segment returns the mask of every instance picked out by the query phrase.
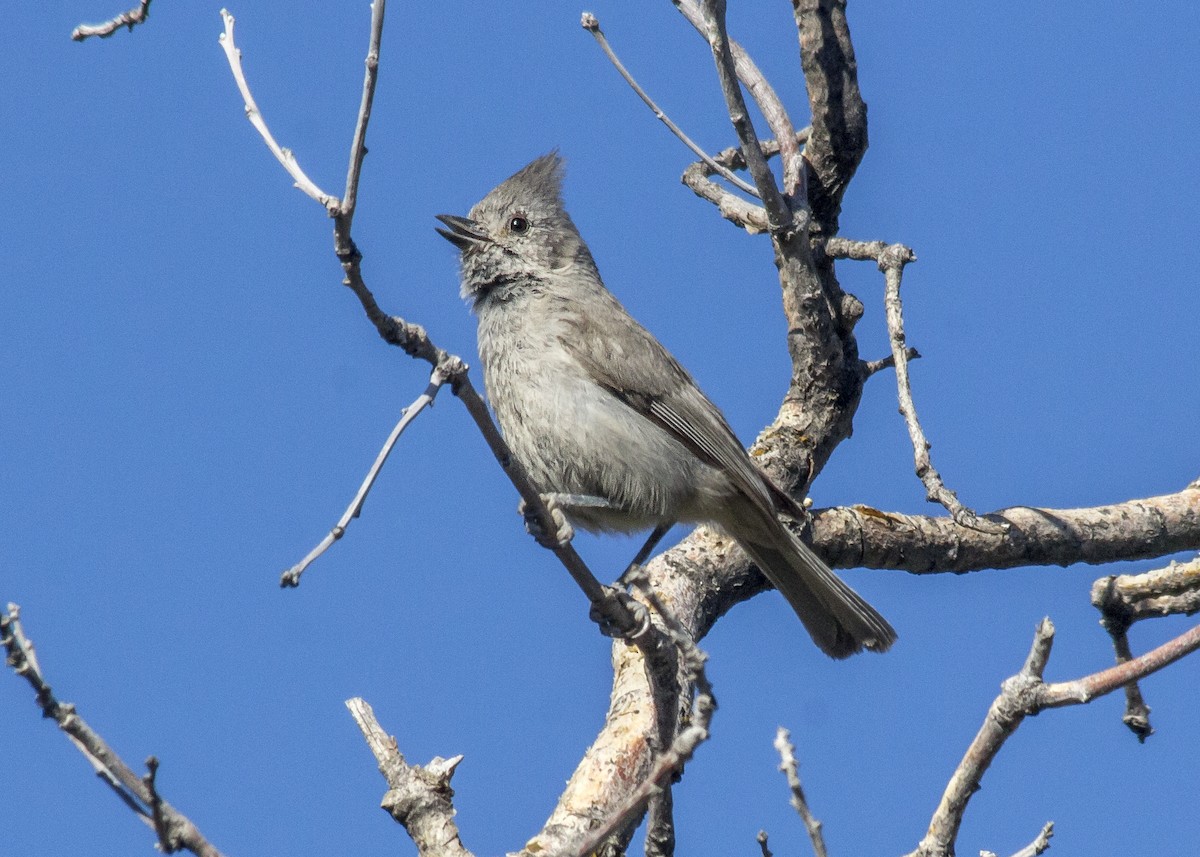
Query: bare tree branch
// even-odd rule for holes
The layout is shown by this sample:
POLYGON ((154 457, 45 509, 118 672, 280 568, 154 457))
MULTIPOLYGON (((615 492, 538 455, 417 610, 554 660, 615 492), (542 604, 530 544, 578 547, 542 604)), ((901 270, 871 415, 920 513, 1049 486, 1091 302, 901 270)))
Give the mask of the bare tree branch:
POLYGON ((304 173, 291 150, 280 146, 271 133, 251 93, 241 65, 241 51, 237 47, 234 40, 235 19, 227 10, 221 9, 225 30, 219 38, 245 105, 246 116, 262 137, 271 152, 294 180, 295 186, 327 209, 331 214, 335 213, 340 204, 339 200, 323 191, 304 173))
POLYGON ((676 843, 673 809, 673 796, 671 782, 665 782, 649 802, 647 812, 647 828, 644 847, 644 857, 673 857, 676 843))
MULTIPOLYGON (((1128 630, 1133 623, 1146 618, 1182 613, 1190 615, 1200 610, 1200 558, 1187 563, 1171 563, 1168 567, 1137 575, 1110 576, 1097 580, 1092 587, 1091 601, 1101 612, 1101 624, 1111 636, 1118 665, 1130 661, 1133 657, 1128 638, 1128 630)), ((1126 703, 1123 721, 1142 743, 1154 732, 1149 717, 1151 711, 1136 681, 1125 685, 1126 703)))
POLYGON ((859 90, 855 55, 845 14, 845 0, 794 0, 793 9, 800 39, 801 61, 812 114, 812 134, 804 151, 814 177, 808 184, 808 201, 811 206, 814 224, 823 234, 831 236, 837 233, 842 197, 867 148, 866 105, 859 90))
MULTIPOLYGON (((692 163, 684 172, 680 180, 698 196, 716 205, 721 216, 752 234, 766 232, 769 226, 765 209, 730 192, 710 179, 714 171, 705 161, 692 163)), ((712 159, 723 167, 736 170, 746 169, 746 164, 739 148, 727 148, 712 159)), ((764 155, 769 158, 780 153, 779 142, 770 140, 760 141, 764 155)), ((808 128, 795 133, 794 139, 798 145, 807 139, 808 128)))
POLYGON ((1033 565, 1101 564, 1125 560, 1155 558, 1200 548, 1200 484, 1194 483, 1177 493, 1088 508, 1052 509, 1021 506, 990 512, 985 518, 1009 527, 1003 535, 995 536, 959 527, 950 518, 907 515, 860 506, 814 510, 812 525, 813 547, 830 566, 844 568, 861 567, 902 570, 920 574, 973 571, 1033 565))
MULTIPOLYGON (((860 364, 861 370, 864 380, 882 371, 895 365, 895 360, 893 354, 886 357, 869 361, 862 361, 860 364)), ((905 350, 905 357, 910 362, 921 357, 921 355, 914 347, 907 347, 905 350)))
POLYGON ((342 538, 351 520, 359 516, 367 496, 387 459, 407 426, 427 407, 431 407, 438 391, 448 379, 439 366, 435 367, 426 390, 411 404, 403 409, 400 419, 388 437, 347 509, 328 534, 299 562, 282 573, 281 587, 298 587, 303 572, 336 541, 342 538))
POLYGON ((370 119, 376 85, 386 4, 386 0, 374 0, 371 5, 372 13, 368 51, 364 63, 365 67, 364 84, 355 129, 352 138, 345 190, 338 211, 335 228, 339 257, 348 249, 345 244, 354 245, 350 238, 350 232, 357 203, 357 194, 360 176, 367 149, 365 143, 367 129, 370 119))
POLYGON ((705 19, 704 33, 711 47, 727 109, 750 173, 767 214, 769 229, 773 237, 785 236, 793 230, 792 212, 780 191, 761 147, 741 91, 726 28, 725 14, 726 6, 725 0, 702 0, 705 19))
POLYGON ((905 266, 916 259, 912 249, 900 244, 893 244, 881 251, 878 257, 878 266, 885 276, 885 307, 890 346, 895 367, 900 411, 904 418, 913 447, 915 470, 925 487, 927 499, 941 504, 960 525, 992 535, 1003 534, 1003 526, 983 519, 959 501, 955 492, 947 488, 941 476, 932 463, 929 452, 931 446, 919 421, 912 395, 908 371, 906 342, 900 288, 905 266))
MULTIPOLYGON (((689 723, 675 735, 669 747, 657 757, 649 773, 600 826, 587 832, 583 839, 567 851, 581 857, 592 854, 605 839, 622 828, 634 826, 652 799, 669 794, 670 779, 679 775, 700 744, 707 739, 717 704, 705 670, 706 655, 697 647, 690 633, 665 607, 643 573, 627 574, 628 579, 662 622, 669 637, 678 651, 681 677, 680 684, 695 689, 689 723)), ((666 843, 658 841, 656 848, 666 843)))
MULTIPOLYGON (((1047 822, 1037 836, 1031 843, 1012 855, 1012 857, 1037 857, 1050 847, 1050 839, 1053 835, 1054 822, 1047 822)), ((994 852, 986 851, 980 851, 980 857, 998 857, 994 852)))
POLYGON ((790 732, 783 727, 779 727, 775 738, 774 745, 781 758, 780 770, 785 774, 791 795, 791 805, 801 817, 813 847, 815 857, 828 857, 822 831, 822 823, 813 816, 807 802, 799 776, 798 765, 795 755, 795 749, 790 739, 790 732))
MULTIPOLYGON (((797 133, 781 100, 772 86, 742 46, 731 38, 729 46, 737 76, 753 97, 776 139, 782 141, 780 149, 784 171, 784 193, 792 209, 806 206, 806 190, 804 186, 804 164, 800 146, 803 141, 797 133)), ((676 7, 701 35, 707 40, 707 28, 704 11, 697 0, 671 0, 676 7)))
POLYGON ((7 663, 14 673, 26 679, 34 690, 44 717, 52 719, 93 767, 98 775, 134 813, 155 832, 161 848, 166 854, 185 849, 201 857, 221 857, 221 853, 203 836, 193 822, 160 797, 156 784, 158 760, 152 756, 146 763, 150 773, 145 777, 138 776, 108 744, 77 712, 74 704, 58 701, 39 666, 33 643, 24 633, 17 604, 9 603, 5 614, 0 617, 0 640, 7 654, 7 663))
POLYGON ((922 841, 907 857, 953 857, 959 828, 970 798, 981 786, 982 777, 1006 741, 1026 718, 1047 709, 1087 703, 1116 690, 1129 682, 1143 678, 1171 664, 1200 647, 1200 625, 1141 657, 1100 672, 1071 681, 1051 684, 1044 683, 1042 677, 1053 643, 1054 625, 1045 618, 1038 627, 1031 650, 1021 671, 1003 682, 1001 693, 992 704, 981 728, 952 777, 922 841))
POLYGON ((688 148, 702 160, 708 167, 745 193, 757 197, 758 193, 754 187, 743 180, 726 167, 715 161, 678 126, 653 100, 636 81, 612 49, 605 36, 595 15, 589 12, 583 12, 581 26, 591 33, 610 61, 628 84, 661 122, 688 148))
MULTIPOLYGON (((1199 480, 1179 493, 1093 508, 1061 510, 1020 507, 1002 510, 990 516, 1012 525, 1003 536, 990 536, 957 526, 949 517, 935 518, 880 512, 865 507, 826 509, 813 513, 813 548, 833 567, 873 567, 924 573, 958 572, 1029 565, 1066 565, 1154 557, 1200 547, 1200 484, 1199 480)), ((624 799, 631 784, 643 782, 653 758, 657 699, 646 678, 646 663, 637 650, 617 643, 613 653, 614 674, 610 705, 602 728, 573 775, 542 831, 520 853, 539 856, 575 840, 571 831, 587 830, 597 817, 607 817, 624 799)), ((677 545, 652 560, 647 567, 653 589, 696 640, 701 640, 718 618, 733 606, 768 588, 768 584, 732 541, 702 526, 677 545)))
POLYGON ((455 820, 456 811, 452 803, 453 793, 450 782, 456 767, 464 759, 461 755, 448 759, 436 758, 425 766, 409 765, 399 750, 395 739, 384 731, 367 701, 356 697, 345 703, 358 725, 388 785, 388 790, 380 805, 403 825, 422 857, 471 857, 471 853, 463 846, 455 820))
POLYGON ((768 845, 768 835, 765 830, 760 830, 756 836, 756 840, 760 847, 761 857, 773 857, 773 854, 768 845))
MULTIPOLYGON (((559 533, 562 524, 561 512, 557 519, 521 466, 512 455, 469 379, 465 361, 434 346, 423 328, 382 312, 361 275, 361 255, 350 233, 354 213, 359 175, 365 155, 365 140, 377 74, 386 0, 374 0, 364 89, 352 144, 347 181, 347 200, 341 200, 324 193, 304 175, 291 151, 279 147, 257 108, 241 68, 241 54, 233 40, 234 17, 222 9, 225 30, 220 39, 247 109, 247 114, 274 155, 308 195, 323 205, 335 219, 335 250, 345 273, 344 283, 357 295, 368 317, 386 343, 399 345, 407 354, 431 362, 469 412, 495 456, 521 496, 526 508, 545 533, 559 533)), ((646 646, 652 654, 662 644, 643 610, 622 591, 601 584, 566 539, 542 544, 552 550, 590 601, 594 615, 603 627, 639 646, 646 646)), ((292 585, 300 578, 289 570, 282 579, 283 586, 292 585)), ((336 527, 329 537, 330 543, 338 538, 336 527)))
POLYGON ((135 26, 142 23, 148 19, 150 7, 152 0, 140 0, 138 6, 126 11, 103 23, 95 25, 83 24, 78 25, 71 33, 72 40, 82 41, 90 37, 108 38, 120 29, 125 28, 132 32, 135 26))
POLYGON ((1093 583, 1091 602, 1102 612, 1105 626, 1126 628, 1143 619, 1179 614, 1190 615, 1200 611, 1200 557, 1185 563, 1173 562, 1166 567, 1135 575, 1108 576, 1093 583))

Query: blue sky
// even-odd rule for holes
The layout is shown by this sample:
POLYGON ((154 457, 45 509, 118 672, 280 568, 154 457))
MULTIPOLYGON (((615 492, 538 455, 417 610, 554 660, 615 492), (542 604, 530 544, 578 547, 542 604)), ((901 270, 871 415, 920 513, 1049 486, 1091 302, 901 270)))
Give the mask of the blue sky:
MULTIPOLYGON (((0 315, 1 599, 19 602, 51 682, 132 764, 158 754, 162 792, 227 853, 411 854, 405 835, 376 807, 384 786, 341 701, 362 694, 413 761, 465 753, 454 784, 464 842, 479 855, 515 850, 539 827, 601 720, 609 693, 608 647, 562 568, 522 532, 514 494, 458 403, 447 395, 409 431, 349 535, 291 592, 275 582, 334 523, 402 408, 424 388, 428 369, 382 344, 344 288, 323 211, 293 188, 248 124, 218 43, 219 7, 159 1, 147 26, 102 42, 71 43, 70 28, 119 11, 97 3, 59 3, 18 15, 0 65, 9 223, 0 240, 6 311, 0 315)), ((915 391, 937 465, 965 502, 983 511, 1009 505, 1084 506, 1174 492, 1196 477, 1199 454, 1196 290, 1198 18, 1190 3, 1032 5, 855 3, 849 8, 872 144, 844 203, 843 235, 908 243, 920 256, 904 282, 915 391)), ((533 157, 558 146, 568 161, 567 202, 611 289, 688 366, 747 442, 772 416, 787 382, 783 323, 768 242, 738 232, 677 182, 690 156, 638 102, 577 22, 583 6, 528 4, 391 4, 356 230, 367 279, 384 309, 426 325, 437 343, 474 361, 474 323, 458 297, 455 251, 433 232, 435 213, 459 213, 533 157)), ((919 841, 943 787, 1003 679, 1020 667, 1038 619, 1050 614, 1060 630, 1047 678, 1068 679, 1109 665, 1110 648, 1087 598, 1095 577, 1156 567, 1158 562, 929 577, 858 569, 845 576, 895 624, 902 638, 891 654, 832 663, 812 646, 782 599, 769 593, 733 610, 705 642, 720 705, 713 732, 675 794, 680 854, 757 853, 753 834, 766 827, 776 854, 806 853, 771 744, 777 724, 792 728, 808 794, 834 855, 904 853, 919 841)), ((967 814, 958 853, 1015 852, 1050 818, 1057 822, 1053 853, 1188 855, 1200 732, 1195 715, 1200 664, 1195 658, 1144 684, 1158 734, 1142 747, 1122 727, 1118 697, 1029 720, 1002 753, 967 814)), ((274 133, 324 189, 339 194, 361 85, 369 6, 262 1, 232 7, 252 89, 274 133)), ((149 833, 116 802, 12 675, 0 679, 0 738, 10 792, 0 811, 9 854, 127 854, 151 847, 149 833)), ((707 49, 669 4, 591 4, 618 53, 670 115, 711 151, 732 143, 707 49)), ((927 513, 889 373, 870 381, 854 429, 813 488, 814 502, 927 513)), ((730 4, 730 25, 804 123, 805 105, 789 5, 759 1, 730 4)), ((864 357, 886 354, 881 277, 871 264, 841 265, 842 284, 868 307, 858 331, 864 357)), ((612 577, 637 545, 627 539, 581 537, 577 546, 602 576, 612 577)), ((1179 617, 1134 628, 1139 652, 1190 627, 1179 617)))

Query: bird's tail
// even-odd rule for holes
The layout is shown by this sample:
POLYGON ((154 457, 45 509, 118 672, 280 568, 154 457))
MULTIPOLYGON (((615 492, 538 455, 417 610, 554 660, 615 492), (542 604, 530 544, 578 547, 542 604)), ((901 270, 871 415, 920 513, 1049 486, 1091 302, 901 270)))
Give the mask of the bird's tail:
POLYGON ((755 539, 750 539, 737 532, 730 533, 792 607, 819 648, 833 658, 845 658, 864 649, 885 652, 897 638, 896 632, 876 610, 836 575, 802 542, 778 520, 774 519, 769 545, 761 527, 755 526, 755 539))

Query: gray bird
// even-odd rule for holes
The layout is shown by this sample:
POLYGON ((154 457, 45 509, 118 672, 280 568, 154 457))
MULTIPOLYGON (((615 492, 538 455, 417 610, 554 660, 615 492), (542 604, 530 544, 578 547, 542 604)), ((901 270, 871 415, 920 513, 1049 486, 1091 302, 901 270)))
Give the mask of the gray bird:
POLYGON ((478 316, 478 340, 487 394, 508 444, 540 490, 553 499, 573 524, 591 531, 630 532, 682 522, 712 522, 733 537, 791 605, 818 646, 829 656, 841 659, 864 649, 886 651, 896 639, 896 631, 779 520, 779 512, 803 521, 803 509, 754 465, 721 413, 671 354, 623 308, 602 282, 591 253, 565 209, 561 197, 563 166, 556 152, 532 162, 489 193, 465 217, 438 215, 447 228, 437 231, 461 250, 462 294, 478 316))

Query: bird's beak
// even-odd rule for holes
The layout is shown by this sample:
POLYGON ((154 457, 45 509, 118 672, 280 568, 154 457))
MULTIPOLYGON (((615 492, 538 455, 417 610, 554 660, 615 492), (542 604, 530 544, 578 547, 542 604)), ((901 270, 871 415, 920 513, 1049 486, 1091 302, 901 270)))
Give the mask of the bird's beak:
POLYGON ((478 244, 489 242, 490 239, 479 224, 471 219, 453 215, 442 214, 435 217, 450 229, 435 228, 440 235, 464 251, 478 244))

